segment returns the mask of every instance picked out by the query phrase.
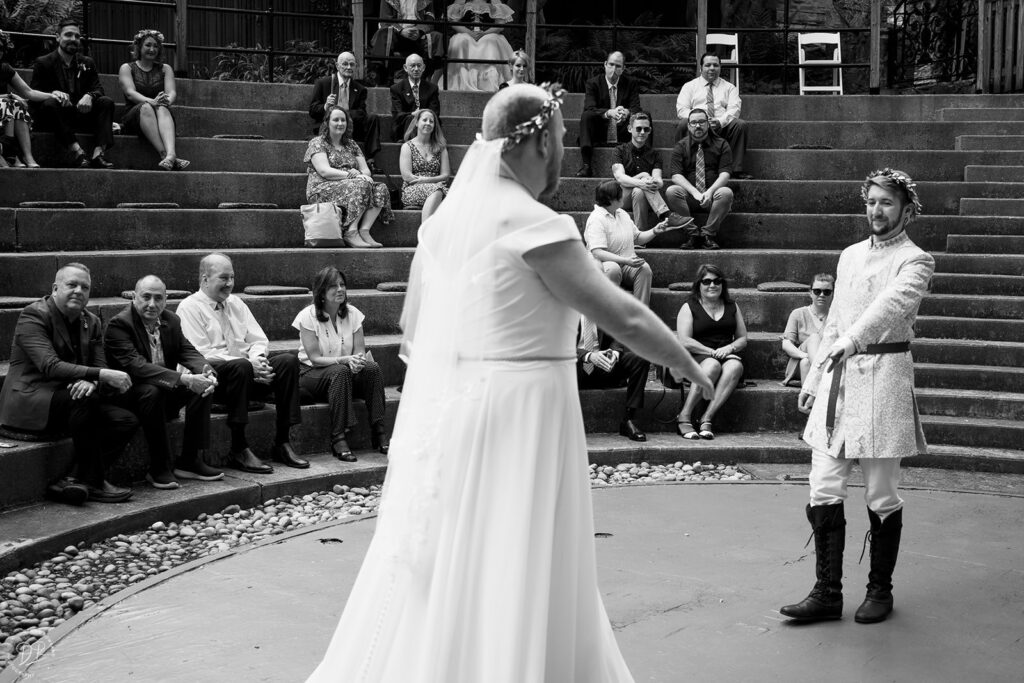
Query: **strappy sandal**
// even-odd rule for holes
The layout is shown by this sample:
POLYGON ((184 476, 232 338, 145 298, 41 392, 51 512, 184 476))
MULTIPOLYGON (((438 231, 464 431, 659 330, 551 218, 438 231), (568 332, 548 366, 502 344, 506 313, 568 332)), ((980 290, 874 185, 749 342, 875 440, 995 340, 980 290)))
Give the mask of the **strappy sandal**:
POLYGON ((712 429, 713 426, 711 421, 703 421, 701 424, 701 428, 699 432, 699 438, 707 440, 712 440, 716 437, 712 429))
POLYGON ((174 170, 174 160, 169 157, 166 157, 159 162, 157 166, 164 170, 169 171, 174 170))
POLYGON ((692 424, 689 425, 690 429, 688 430, 684 430, 684 425, 688 423, 677 422, 677 433, 683 438, 689 440, 700 440, 700 436, 697 431, 693 428, 692 424))
POLYGON ((190 165, 190 161, 183 159, 179 158, 175 158, 173 162, 173 170, 182 170, 186 169, 190 165))

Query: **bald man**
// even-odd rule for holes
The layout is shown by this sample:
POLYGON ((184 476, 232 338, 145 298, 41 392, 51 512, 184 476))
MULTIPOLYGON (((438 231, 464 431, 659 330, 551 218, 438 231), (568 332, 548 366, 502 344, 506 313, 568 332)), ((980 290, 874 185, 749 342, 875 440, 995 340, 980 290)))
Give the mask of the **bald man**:
POLYGON ((326 110, 336 105, 348 110, 354 128, 353 137, 357 142, 363 143, 364 153, 368 163, 372 163, 374 157, 381 149, 380 131, 379 127, 380 116, 367 112, 367 88, 361 81, 354 79, 358 65, 355 55, 350 52, 343 52, 338 55, 336 62, 336 72, 316 81, 309 109, 309 115, 318 124, 322 123, 326 110))
POLYGON ((63 502, 80 505, 87 500, 108 503, 125 502, 132 494, 130 489, 114 486, 106 480, 107 469, 123 452, 139 424, 132 413, 113 404, 110 398, 130 390, 132 379, 124 372, 108 367, 102 342, 102 325, 98 317, 86 309, 91 295, 91 273, 85 265, 71 262, 56 272, 51 294, 23 309, 17 321, 8 374, 0 394, 0 424, 17 430, 39 433, 69 433, 74 443, 74 465, 68 474, 48 486, 47 495, 63 502))
POLYGON ((105 334, 105 349, 110 366, 130 374, 133 386, 124 396, 121 405, 132 410, 139 417, 148 445, 151 466, 146 479, 157 489, 178 489, 178 479, 212 481, 222 479, 224 474, 205 463, 204 453, 209 447, 209 425, 212 394, 218 382, 211 366, 183 334, 179 317, 167 309, 166 285, 155 275, 147 275, 136 283, 132 303, 110 321, 105 334), (167 420, 176 418, 183 405, 185 409, 185 425, 180 458, 172 464, 166 425, 167 420))
POLYGON ((299 364, 296 353, 281 353, 268 358, 268 338, 245 302, 232 294, 235 280, 232 261, 225 254, 211 253, 200 261, 200 289, 182 301, 177 310, 184 335, 212 366, 218 378, 213 400, 228 405, 227 423, 232 435, 228 461, 232 467, 246 472, 264 474, 272 472, 274 468, 256 456, 250 448, 246 435, 249 400, 263 401, 273 392, 276 415, 275 441, 271 451, 273 459, 293 468, 309 468, 309 462, 296 456, 290 442, 289 433, 292 426, 301 423, 298 393, 299 364))
POLYGON ((407 76, 391 86, 392 141, 401 142, 412 113, 421 108, 430 108, 440 119, 440 104, 438 87, 424 77, 425 61, 417 54, 411 54, 406 59, 404 69, 407 76))
POLYGON ((611 52, 604 63, 604 73, 586 81, 584 110, 580 120, 579 144, 583 163, 576 175, 580 177, 593 177, 592 159, 594 146, 616 145, 630 140, 628 126, 630 115, 640 111, 639 86, 624 73, 625 65, 624 58, 621 52, 611 52))

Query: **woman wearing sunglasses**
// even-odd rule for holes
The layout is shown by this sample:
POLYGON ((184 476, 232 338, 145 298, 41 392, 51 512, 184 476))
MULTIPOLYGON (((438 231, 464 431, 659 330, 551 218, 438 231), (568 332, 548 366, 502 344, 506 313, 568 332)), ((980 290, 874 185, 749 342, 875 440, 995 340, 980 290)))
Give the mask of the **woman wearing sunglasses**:
POLYGON ((804 379, 817 352, 824 323, 830 308, 834 286, 834 276, 823 273, 814 276, 809 290, 810 304, 792 311, 782 338, 782 348, 789 358, 782 386, 794 385, 801 386, 804 379))
POLYGON ((716 265, 704 264, 699 267, 691 289, 690 297, 680 310, 677 319, 677 333, 682 343, 715 385, 715 392, 699 422, 694 422, 692 414, 701 398, 700 387, 691 386, 677 419, 679 433, 685 440, 714 439, 713 420, 718 410, 728 399, 738 384, 744 371, 741 354, 747 344, 747 332, 741 311, 729 295, 727 283, 721 270, 716 265))

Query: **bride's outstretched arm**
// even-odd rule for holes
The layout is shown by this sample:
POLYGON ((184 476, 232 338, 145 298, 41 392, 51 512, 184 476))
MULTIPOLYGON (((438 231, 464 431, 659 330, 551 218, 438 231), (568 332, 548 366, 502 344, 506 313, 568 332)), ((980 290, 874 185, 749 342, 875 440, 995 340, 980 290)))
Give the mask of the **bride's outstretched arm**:
POLYGON ((624 345, 639 355, 653 362, 673 368, 704 389, 709 398, 714 391, 712 383, 669 328, 648 307, 610 282, 596 266, 594 260, 579 241, 564 241, 536 248, 524 254, 524 259, 538 274, 556 298, 582 313, 624 345))

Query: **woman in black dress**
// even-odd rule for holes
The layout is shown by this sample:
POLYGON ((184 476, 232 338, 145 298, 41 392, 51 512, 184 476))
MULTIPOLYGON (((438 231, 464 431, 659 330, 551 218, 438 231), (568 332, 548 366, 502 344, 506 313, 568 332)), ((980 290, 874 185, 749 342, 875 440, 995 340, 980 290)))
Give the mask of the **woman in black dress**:
POLYGON ((727 282, 721 270, 712 264, 702 264, 698 270, 692 285, 690 297, 680 309, 677 320, 677 333, 681 341, 715 385, 715 393, 699 422, 694 422, 692 413, 701 397, 700 389, 692 385, 677 419, 679 434, 686 439, 714 439, 713 420, 718 410, 732 394, 743 374, 742 352, 747 344, 747 332, 741 311, 729 295, 727 282))

